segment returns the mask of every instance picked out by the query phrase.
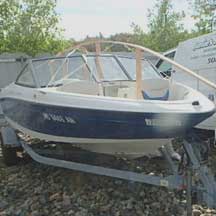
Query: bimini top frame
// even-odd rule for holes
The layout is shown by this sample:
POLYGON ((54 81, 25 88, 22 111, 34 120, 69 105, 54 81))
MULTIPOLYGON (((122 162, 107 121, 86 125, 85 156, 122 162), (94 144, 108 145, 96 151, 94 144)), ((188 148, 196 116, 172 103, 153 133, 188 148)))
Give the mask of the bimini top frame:
MULTIPOLYGON (((141 52, 146 52, 155 56, 171 64, 177 68, 190 75, 196 78, 212 88, 216 89, 216 84, 199 75, 193 71, 189 69, 166 57, 165 56, 150 49, 139 45, 128 43, 116 41, 102 40, 91 40, 71 47, 66 50, 65 51, 58 54, 57 55, 57 56, 61 56, 63 54, 67 52, 68 53, 67 56, 69 56, 76 52, 78 50, 83 49, 87 51, 87 49, 85 49, 86 46, 94 44, 112 44, 112 46, 115 45, 121 45, 127 47, 127 48, 133 50, 134 48, 136 53, 141 52)), ((141 55, 137 54, 136 57, 137 61, 141 55)))

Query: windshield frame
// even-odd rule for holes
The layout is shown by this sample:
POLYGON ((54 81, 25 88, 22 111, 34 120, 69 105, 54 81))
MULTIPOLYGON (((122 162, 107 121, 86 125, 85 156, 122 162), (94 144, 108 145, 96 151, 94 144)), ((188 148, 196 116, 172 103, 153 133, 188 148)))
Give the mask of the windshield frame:
MULTIPOLYGON (((56 86, 51 83, 50 85, 51 78, 46 86, 40 86, 39 81, 37 78, 37 74, 35 70, 34 69, 35 66, 32 64, 35 62, 39 62, 57 60, 61 60, 62 58, 63 63, 58 67, 61 68, 68 59, 80 57, 83 59, 83 63, 86 67, 90 77, 97 83, 109 82, 118 81, 134 81, 137 79, 133 79, 127 69, 123 64, 119 58, 124 58, 136 60, 137 59, 133 56, 128 56, 121 54, 107 54, 103 53, 99 54, 99 57, 102 57, 113 58, 121 70, 121 71, 127 79, 105 80, 99 80, 97 75, 96 74, 92 72, 91 68, 88 63, 88 57, 97 57, 96 53, 91 53, 85 54, 78 53, 68 56, 47 57, 41 58, 37 58, 29 59, 19 74, 15 82, 15 84, 21 85, 26 87, 35 88, 39 88, 52 87, 56 86), (35 83, 35 86, 21 84, 18 81, 20 77, 23 73, 27 66, 30 70, 35 83), (85 59, 86 56, 87 62, 85 59)), ((161 78, 163 77, 161 75, 155 66, 147 59, 145 58, 140 59, 143 61, 149 62, 148 63, 153 69, 156 74, 161 78)))
MULTIPOLYGON (((151 61, 145 58, 141 58, 141 61, 145 61, 151 66, 154 71, 155 72, 156 72, 159 77, 162 78, 163 78, 161 75, 161 74, 155 66, 151 61)), ((117 59, 119 56, 119 58, 123 58, 132 59, 136 60, 135 56, 127 56, 120 54, 121 55, 116 55, 117 59)), ((133 81, 137 79, 133 79, 130 75, 129 73, 121 62, 122 61, 118 59, 120 63, 121 63, 123 68, 125 68, 125 70, 129 75, 133 81)))
POLYGON ((32 60, 28 59, 26 63, 18 75, 14 83, 17 85, 24 86, 22 87, 36 88, 40 88, 38 80, 36 75, 32 66, 32 60), (28 72, 29 71, 32 76, 34 84, 35 85, 20 83, 19 80, 27 68, 28 72))

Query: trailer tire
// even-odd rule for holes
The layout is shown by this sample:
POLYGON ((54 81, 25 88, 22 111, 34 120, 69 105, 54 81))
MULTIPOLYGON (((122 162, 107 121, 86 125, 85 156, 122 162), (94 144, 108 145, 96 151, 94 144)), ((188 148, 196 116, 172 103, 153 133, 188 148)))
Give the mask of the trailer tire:
POLYGON ((12 147, 6 147, 3 143, 3 141, 0 133, 0 140, 2 153, 3 161, 6 166, 12 166, 17 164, 18 163, 18 159, 16 151, 16 149, 12 147))

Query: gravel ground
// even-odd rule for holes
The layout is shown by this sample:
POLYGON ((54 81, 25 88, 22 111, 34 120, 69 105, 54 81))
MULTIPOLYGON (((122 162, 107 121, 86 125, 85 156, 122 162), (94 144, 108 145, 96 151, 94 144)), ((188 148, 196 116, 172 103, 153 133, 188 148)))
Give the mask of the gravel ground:
MULTIPOLYGON (((169 191, 165 189, 142 184, 134 183, 116 179, 77 172, 52 167, 39 164, 30 160, 20 162, 17 166, 9 167, 5 167, 0 159, 0 216, 28 216, 56 215, 92 216, 119 216, 144 215, 142 216, 186 215, 185 207, 185 195, 174 191, 169 191)), ((103 163, 111 163, 118 167, 148 173, 161 173, 161 169, 166 171, 167 167, 165 163, 162 159, 151 159, 145 158, 142 160, 131 162, 124 160, 112 159, 103 163)), ((205 216, 216 215, 216 211, 212 210, 197 205, 193 205, 193 216, 205 216)), ((211 165, 216 172, 216 151, 211 158, 211 165)), ((99 157, 95 161, 101 162, 99 157)))

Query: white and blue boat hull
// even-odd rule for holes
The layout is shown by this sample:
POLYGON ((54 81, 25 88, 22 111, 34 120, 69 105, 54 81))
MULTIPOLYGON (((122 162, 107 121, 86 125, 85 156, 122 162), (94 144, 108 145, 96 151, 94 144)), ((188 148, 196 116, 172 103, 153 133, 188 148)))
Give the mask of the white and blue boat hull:
POLYGON ((175 102, 169 101, 136 100, 124 98, 118 98, 95 96, 56 91, 56 88, 37 89, 33 88, 28 88, 14 84, 12 84, 3 90, 0 101, 4 115, 9 124, 14 128, 35 138, 43 140, 76 144, 87 150, 112 154, 124 152, 135 157, 145 154, 154 154, 160 146, 170 143, 171 139, 175 137, 182 136, 195 126, 213 114, 215 110, 214 105, 206 97, 191 89, 186 100, 175 102), (192 104, 199 95, 199 103, 194 105, 192 104))
POLYGON ((212 115, 213 111, 211 111, 204 113, 175 113, 169 112, 165 113, 137 112, 106 110, 80 108, 61 106, 56 105, 56 106, 33 102, 12 98, 3 98, 1 102, 4 114, 9 121, 17 123, 23 128, 43 134, 67 138, 74 137, 74 138, 97 139, 108 139, 123 140, 127 139, 132 140, 139 139, 158 139, 171 138, 183 135, 194 126, 201 122, 205 119, 212 115))

